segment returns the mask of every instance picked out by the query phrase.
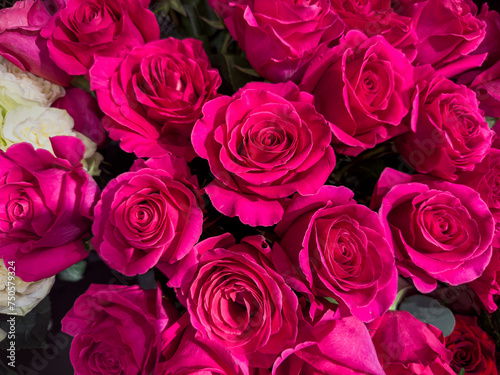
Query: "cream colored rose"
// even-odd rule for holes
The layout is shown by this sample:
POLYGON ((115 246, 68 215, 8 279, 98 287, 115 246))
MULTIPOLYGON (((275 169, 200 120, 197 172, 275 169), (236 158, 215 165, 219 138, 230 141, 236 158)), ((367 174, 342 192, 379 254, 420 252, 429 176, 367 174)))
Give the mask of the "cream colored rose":
POLYGON ((82 140, 86 148, 85 158, 90 158, 96 151, 97 145, 87 137, 80 133, 73 130, 74 122, 73 118, 68 114, 66 110, 55 108, 18 106, 13 110, 7 113, 5 117, 0 136, 3 142, 0 142, 0 147, 4 150, 14 143, 29 142, 35 148, 43 148, 53 153, 50 141, 50 137, 59 135, 74 136, 82 140))
POLYGON ((14 281, 10 281, 15 283, 14 292, 9 292, 9 286, 12 287, 13 285, 9 284, 9 274, 8 270, 5 266, 4 261, 0 258, 0 313, 5 314, 15 314, 23 316, 30 312, 39 302, 45 298, 50 291, 55 281, 55 276, 34 282, 25 282, 18 277, 14 277, 14 281), (9 296, 15 296, 14 305, 15 303, 15 308, 12 312, 9 305, 9 296))
POLYGON ((0 57, 0 112, 6 113, 12 110, 19 105, 28 106, 41 106, 48 107, 57 99, 64 96, 65 92, 64 88, 48 81, 31 73, 23 71, 2 57, 0 57))

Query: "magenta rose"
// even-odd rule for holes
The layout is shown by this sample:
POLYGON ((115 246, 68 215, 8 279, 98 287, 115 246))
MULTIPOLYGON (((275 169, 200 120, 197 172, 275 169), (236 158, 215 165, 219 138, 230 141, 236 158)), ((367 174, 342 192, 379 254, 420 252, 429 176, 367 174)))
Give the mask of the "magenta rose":
POLYGON ((401 122, 410 109, 410 101, 413 90, 413 67, 404 54, 393 47, 382 36, 368 37, 358 31, 349 31, 341 41, 340 45, 329 50, 310 64, 302 80, 301 89, 314 94, 316 109, 331 123, 334 137, 333 142, 336 151, 348 155, 355 156, 361 152, 408 130, 401 122))
POLYGON ((290 80, 298 82, 303 74, 306 67, 314 57, 332 45, 338 43, 338 39, 344 31, 344 25, 330 5, 330 0, 313 0, 305 1, 285 0, 271 3, 267 0, 241 0, 237 1, 217 0, 210 0, 210 5, 224 17, 224 21, 230 33, 239 44, 242 50, 246 52, 246 57, 254 69, 262 76, 273 82, 284 82, 290 80))
POLYGON ((50 58, 47 44, 47 40, 40 35, 40 31, 56 12, 60 5, 60 1, 25 0, 27 1, 16 1, 12 7, 8 8, 0 9, 0 55, 21 69, 32 73, 62 86, 68 86, 70 82, 71 78, 68 74, 59 68, 50 58))
POLYGON ((83 168, 81 162, 85 149, 83 143, 75 137, 58 136, 50 139, 54 154, 44 149, 34 150, 33 146, 27 143, 21 143, 10 146, 6 152, 0 150, 0 256, 5 262, 16 261, 16 275, 26 282, 35 281, 52 276, 85 258, 88 254, 84 246, 84 241, 90 234, 93 216, 93 210, 99 195, 98 186, 83 168))
POLYGON ((456 375, 449 365, 452 358, 452 353, 446 349, 442 332, 434 326, 421 322, 409 313, 405 311, 390 311, 367 326, 369 330, 382 367, 387 375, 412 375, 416 374, 429 375, 456 375))
POLYGON ((473 81, 468 84, 468 87, 476 92, 477 98, 479 101, 479 108, 483 110, 486 116, 495 117, 500 117, 500 61, 498 61, 493 65, 474 77, 473 81))
POLYGON ((203 214, 200 207, 202 203, 196 178, 191 175, 184 159, 166 155, 162 158, 136 161, 130 172, 121 174, 107 185, 95 209, 95 221, 92 227, 93 234, 92 244, 100 256, 110 267, 128 276, 145 273, 158 263, 174 264, 187 255, 198 240, 202 232, 203 214))
POLYGON ((483 272, 491 259, 494 230, 494 219, 487 205, 480 197, 478 193, 469 187, 419 175, 411 176, 386 167, 378 182, 372 200, 373 207, 380 207, 379 213, 394 250, 398 269, 402 276, 411 278, 419 292, 428 293, 435 289, 439 280, 453 285, 460 285, 477 279, 483 272))
POLYGON ((394 301, 397 291, 397 272, 394 261, 394 254, 385 237, 384 230, 377 214, 368 208, 358 204, 353 199, 353 194, 349 189, 342 187, 324 186, 317 195, 305 197, 295 196, 285 212, 282 221, 277 225, 275 231, 282 239, 273 248, 273 260, 278 270, 295 290, 308 293, 301 284, 304 283, 314 296, 334 298, 339 304, 341 315, 346 316, 353 315, 365 322, 370 321, 386 312, 394 301))
POLYGON ((301 374, 308 375, 338 374, 353 375, 386 375, 378 360, 376 352, 367 329, 363 323, 354 317, 333 320, 331 314, 326 314, 317 324, 311 325, 301 319, 299 327, 299 334, 296 346, 289 349, 285 349, 273 365, 272 374, 277 375, 301 374))
POLYGON ((359 30, 369 37, 377 35, 382 35, 392 45, 398 49, 403 51, 412 62, 417 52, 414 45, 416 40, 416 36, 413 23, 413 19, 404 16, 398 13, 399 10, 398 3, 391 4, 391 1, 385 0, 353 1, 337 0, 331 0, 331 5, 345 24, 347 31, 352 30, 359 30))
POLYGON ((216 209, 225 215, 231 217, 238 216, 243 223, 255 226, 267 226, 275 224, 281 219, 286 203, 285 198, 297 192, 301 195, 315 194, 326 181, 335 166, 335 154, 330 146, 331 134, 329 126, 323 117, 317 113, 312 104, 313 97, 307 93, 301 92, 297 86, 291 82, 276 84, 254 82, 248 84, 231 97, 223 96, 208 102, 203 109, 204 117, 195 124, 191 137, 195 151, 203 158, 208 160, 212 172, 216 178, 205 189, 216 209))
POLYGON ((189 314, 185 313, 177 322, 176 325, 180 325, 178 328, 173 326, 164 333, 164 355, 168 360, 159 364, 155 370, 154 375, 186 375, 190 374, 211 375, 248 375, 248 367, 246 364, 237 362, 224 345, 213 340, 204 339, 200 337, 196 337, 197 330, 192 327, 189 323, 189 314), (168 341, 165 347, 165 338, 168 341), (175 348, 171 345, 175 342, 175 348))
POLYGON ((433 68, 440 70, 440 72, 448 78, 472 68, 480 66, 486 57, 486 53, 471 55, 478 47, 485 37, 486 23, 477 18, 477 7, 472 0, 424 0, 420 1, 408 0, 399 0, 397 10, 399 14, 413 19, 414 27, 417 38, 415 45, 418 52, 414 63, 420 65, 431 64, 433 68))
POLYGON ((492 142, 493 134, 485 120, 482 112, 479 108, 475 93, 463 85, 458 85, 431 70, 422 70, 422 75, 417 85, 417 93, 414 99, 410 122, 412 131, 403 135, 396 140, 397 149, 407 163, 420 173, 431 174, 447 180, 456 180, 458 171, 471 171, 488 153, 492 142))
POLYGON ((480 277, 470 283, 469 285, 476 294, 488 312, 492 313, 498 309, 498 306, 496 302, 497 297, 500 295, 500 232, 498 229, 499 222, 497 221, 496 233, 493 242, 493 250, 491 260, 480 277))
POLYGON ((66 88, 66 92, 65 96, 57 100, 53 103, 52 107, 60 108, 66 110, 70 116, 74 119, 74 130, 84 135, 99 145, 102 145, 106 140, 106 134, 102 124, 102 113, 95 98, 88 92, 76 87, 66 88))
POLYGON ((450 365, 457 374, 464 368, 466 374, 475 375, 498 375, 495 359, 495 342, 477 325, 477 317, 472 317, 459 315, 455 315, 455 319, 456 323, 453 332, 445 338, 446 346, 453 354, 453 358, 450 365))
POLYGON ((458 179, 454 182, 468 186, 478 192, 483 200, 494 213, 500 213, 500 150, 495 148, 491 148, 487 156, 470 172, 461 172, 457 173, 458 179))
POLYGON ((46 38, 51 60, 70 75, 87 75, 90 68, 93 64, 96 56, 119 56, 134 47, 159 38, 159 26, 153 13, 148 10, 149 0, 116 0, 112 1, 92 0, 66 0, 59 12, 55 14, 43 28, 40 34, 43 38, 46 38))
POLYGON ((178 293, 179 298, 187 307, 193 327, 199 331, 197 337, 218 342, 230 350, 238 361, 251 364, 253 367, 268 368, 285 348, 292 346, 296 338, 298 321, 297 314, 298 304, 297 297, 281 276, 274 268, 271 261, 271 249, 262 236, 251 236, 243 238, 238 245, 231 234, 227 233, 216 237, 212 237, 198 243, 194 248, 195 258, 186 257, 183 261, 183 267, 170 279, 169 286, 180 286, 178 293))
POLYGON ((174 306, 167 299, 162 297, 161 289, 153 290, 143 290, 136 286, 100 285, 92 284, 87 291, 76 300, 74 306, 62 320, 62 331, 74 337, 72 343, 70 351, 70 358, 76 375, 113 375, 117 374, 132 375, 150 375, 160 360, 162 345, 162 333, 176 322, 178 313, 174 306))
POLYGON ((133 152, 140 157, 158 157, 170 153, 191 160, 196 156, 190 141, 191 132, 195 122, 201 117, 203 104, 217 96, 217 90, 221 83, 221 79, 217 70, 211 68, 208 58, 200 41, 192 39, 180 40, 169 38, 149 43, 134 49, 124 57, 97 58, 94 67, 90 70, 91 86, 96 92, 100 107, 107 116, 104 120, 104 124, 112 139, 121 140, 121 147, 128 152, 133 152))

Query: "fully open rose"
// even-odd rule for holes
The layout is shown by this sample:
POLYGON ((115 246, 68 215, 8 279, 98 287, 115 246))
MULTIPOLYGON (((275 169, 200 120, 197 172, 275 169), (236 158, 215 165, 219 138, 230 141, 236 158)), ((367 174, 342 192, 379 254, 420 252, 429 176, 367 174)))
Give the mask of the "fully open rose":
POLYGON ((302 195, 315 194, 327 179, 335 165, 335 155, 330 145, 331 135, 329 127, 324 118, 316 112, 312 104, 313 96, 301 91, 291 81, 284 84, 273 84, 253 82, 248 84, 231 97, 223 96, 208 102, 203 109, 204 117, 195 124, 191 137, 195 151, 202 157, 208 160, 215 179, 205 189, 216 209, 225 215, 231 217, 238 216, 242 222, 254 226, 262 225, 267 226, 275 224, 281 219, 286 203, 283 199, 297 192, 302 195))
POLYGON ((386 240, 383 227, 377 214, 366 207, 355 203, 352 192, 343 187, 324 186, 317 195, 306 197, 295 196, 285 212, 283 219, 276 227, 276 233, 282 237, 281 241, 273 247, 273 257, 276 267, 296 290, 308 292, 299 286, 295 287, 298 283, 305 283, 313 295, 332 298, 339 302, 342 316, 353 315, 363 321, 370 321, 386 312, 395 299, 397 290, 397 272, 394 262, 393 252, 386 240))
POLYGON ((208 58, 200 41, 192 39, 179 40, 168 38, 138 47, 122 58, 98 58, 90 72, 92 88, 96 90, 99 104, 107 116, 103 122, 112 139, 121 140, 121 147, 128 152, 132 152, 141 157, 157 157, 170 153, 191 160, 196 156, 190 141, 191 131, 196 121, 201 117, 203 104, 217 96, 217 90, 221 83, 221 79, 217 70, 211 68, 208 58))
POLYGON ((380 204, 380 216, 395 252, 396 264, 401 275, 411 277, 418 290, 424 293, 428 293, 436 288, 438 280, 454 285, 459 285, 477 279, 484 271, 492 256, 492 243, 494 232, 494 219, 488 207, 477 192, 466 186, 418 175, 411 176, 386 167, 378 182, 373 197, 372 205, 377 208, 380 204))
POLYGON ((309 65, 301 83, 301 88, 314 95, 316 109, 331 123, 334 136, 333 143, 337 152, 355 156, 361 152, 393 137, 409 130, 400 122, 410 109, 410 101, 413 90, 413 66, 404 54, 392 46, 382 36, 367 37, 361 32, 354 30, 346 34, 339 45, 327 51, 309 65))
POLYGON ((129 172, 122 174, 110 182, 103 191, 102 196, 95 209, 96 217, 92 230, 95 236, 92 240, 92 244, 101 257, 113 268, 127 275, 143 274, 158 263, 172 264, 185 257, 201 236, 203 216, 197 182, 191 175, 184 159, 168 156, 162 158, 145 161, 139 159, 129 172))
POLYGON ((161 290, 142 290, 139 286, 105 285, 93 284, 86 292, 77 299, 73 307, 64 318, 62 322, 62 331, 74 337, 71 345, 70 356, 76 375, 104 375, 127 374, 150 375, 160 360, 162 345, 162 332, 174 324, 179 315, 175 307, 166 299, 162 298, 161 290))
POLYGON ((195 246, 196 258, 187 258, 179 272, 171 280, 180 281, 180 300, 186 303, 193 327, 197 329, 200 337, 216 341, 228 348, 236 358, 255 367, 269 367, 285 348, 290 347, 296 340, 298 319, 297 315, 298 301, 292 290, 285 282, 283 278, 273 267, 270 259, 271 249, 262 236, 248 236, 237 245, 232 234, 227 233, 216 237, 208 238, 195 246))
POLYGON ((55 62, 61 69, 71 75, 86 75, 94 62, 95 56, 117 56, 136 46, 159 38, 159 28, 153 13, 147 9, 150 0, 117 0, 111 1, 89 0, 66 0, 57 14, 52 17, 39 34, 46 39, 51 61, 55 62))
POLYGON ((29 143, 21 143, 10 146, 6 152, 0 151, 0 239, 1 245, 0 256, 5 262, 16 261, 16 275, 26 282, 38 280, 52 276, 88 256, 82 241, 89 236, 93 215, 93 209, 99 194, 98 186, 82 167, 81 161, 85 150, 83 143, 75 137, 59 136, 51 138, 51 144, 54 154, 44 149, 35 150, 29 143))
POLYGON ((273 82, 299 81, 311 60, 330 46, 338 43, 338 39, 344 30, 344 24, 332 8, 329 0, 317 0, 303 1, 287 0, 272 2, 265 0, 241 0, 237 1, 217 0, 209 0, 210 5, 221 14, 228 29, 246 55, 249 62, 259 74, 273 82))

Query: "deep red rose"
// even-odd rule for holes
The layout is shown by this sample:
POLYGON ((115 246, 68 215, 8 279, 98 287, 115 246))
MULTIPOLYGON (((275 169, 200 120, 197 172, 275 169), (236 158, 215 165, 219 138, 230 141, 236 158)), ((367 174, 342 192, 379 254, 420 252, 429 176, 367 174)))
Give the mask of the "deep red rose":
POLYGON ((458 374, 463 369, 465 369, 465 374, 469 375, 497 375, 497 370, 495 360, 495 344, 491 338, 477 325, 477 318, 459 315, 455 315, 456 324, 454 330, 445 340, 446 346, 453 354, 453 358, 450 365, 458 374))

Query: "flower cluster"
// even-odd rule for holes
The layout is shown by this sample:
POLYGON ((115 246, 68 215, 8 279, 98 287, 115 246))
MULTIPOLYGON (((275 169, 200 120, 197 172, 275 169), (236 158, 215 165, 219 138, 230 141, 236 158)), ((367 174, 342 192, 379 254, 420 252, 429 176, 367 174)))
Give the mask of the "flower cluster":
POLYGON ((91 250, 111 269, 134 279, 149 274, 157 287, 92 284, 62 320, 62 330, 73 337, 70 357, 76 374, 178 375, 185 374, 451 374, 457 373, 496 374, 492 341, 471 316, 455 315, 456 329, 448 337, 432 311, 400 304, 405 293, 437 296, 442 288, 467 288, 476 298, 476 311, 495 312, 500 291, 500 146, 496 139, 500 125, 492 126, 500 115, 500 14, 484 5, 480 11, 472 0, 210 0, 183 7, 181 1, 151 0, 22 0, 0 12, 0 262, 15 262, 21 312, 26 313, 49 292, 55 275, 87 257, 91 250), (157 21, 163 17, 171 29, 166 31, 157 21))

